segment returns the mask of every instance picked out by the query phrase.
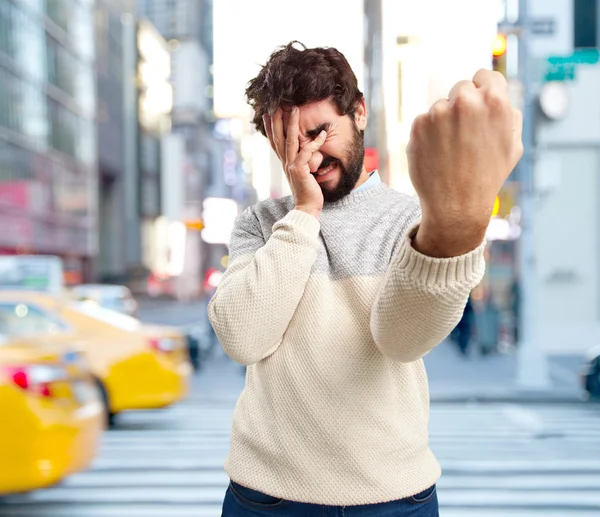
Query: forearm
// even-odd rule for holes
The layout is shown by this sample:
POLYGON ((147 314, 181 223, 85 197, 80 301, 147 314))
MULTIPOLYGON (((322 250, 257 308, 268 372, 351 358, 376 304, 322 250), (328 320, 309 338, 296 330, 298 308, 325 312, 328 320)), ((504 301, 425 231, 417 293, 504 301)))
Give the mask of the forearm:
POLYGON ((267 243, 254 254, 240 258, 230 265, 209 305, 209 318, 224 349, 231 358, 242 364, 252 364, 258 362, 277 348, 301 299, 311 270, 317 255, 318 220, 306 214, 294 210, 274 226, 274 231, 267 243))
POLYGON ((383 354, 399 362, 411 362, 419 359, 447 337, 450 332, 461 318, 467 299, 472 289, 480 282, 484 272, 483 244, 463 255, 449 258, 438 258, 426 256, 414 249, 410 236, 406 236, 397 254, 389 268, 373 306, 371 316, 371 330, 375 342, 383 354))
POLYGON ((432 217, 424 216, 412 241, 413 248, 425 256, 436 258, 449 258, 462 256, 477 248, 483 242, 489 222, 489 216, 486 220, 485 215, 466 223, 464 217, 457 217, 454 223, 448 220, 444 221, 443 225, 432 217))

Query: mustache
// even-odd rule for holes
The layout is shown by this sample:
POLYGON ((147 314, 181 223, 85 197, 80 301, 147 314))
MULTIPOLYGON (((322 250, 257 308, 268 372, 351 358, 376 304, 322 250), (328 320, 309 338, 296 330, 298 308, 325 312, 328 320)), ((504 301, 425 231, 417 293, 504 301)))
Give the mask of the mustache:
POLYGON ((326 168, 330 165, 338 161, 337 159, 330 157, 325 157, 319 166, 318 170, 321 170, 326 168))

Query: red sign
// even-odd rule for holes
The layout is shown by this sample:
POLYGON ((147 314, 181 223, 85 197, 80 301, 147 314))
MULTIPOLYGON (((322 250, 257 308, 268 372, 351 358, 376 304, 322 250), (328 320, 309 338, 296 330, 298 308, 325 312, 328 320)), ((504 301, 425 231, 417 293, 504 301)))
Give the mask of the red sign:
POLYGON ((365 168, 367 172, 371 172, 379 168, 379 154, 377 148, 365 148, 364 163, 365 168))
POLYGON ((22 208, 28 208, 30 205, 30 182, 26 181, 19 182, 15 181, 16 182, 0 182, 0 202, 5 203, 10 206, 22 208))

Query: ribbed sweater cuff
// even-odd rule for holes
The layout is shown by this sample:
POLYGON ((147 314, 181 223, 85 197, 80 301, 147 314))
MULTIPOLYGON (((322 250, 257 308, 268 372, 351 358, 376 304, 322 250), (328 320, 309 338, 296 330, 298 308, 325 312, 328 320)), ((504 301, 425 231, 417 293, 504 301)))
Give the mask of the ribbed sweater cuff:
POLYGON ((273 230, 283 225, 288 225, 308 236, 315 239, 318 237, 320 229, 320 223, 318 219, 302 211, 293 209, 283 218, 274 225, 273 230))
POLYGON ((397 265, 404 270, 408 278, 422 285, 432 288, 439 288, 443 289, 457 284, 473 286, 479 283, 485 269, 484 251, 486 244, 485 240, 475 249, 463 255, 449 258, 436 258, 427 256, 415 250, 412 244, 412 238, 419 224, 415 224, 405 235, 397 256, 397 265))

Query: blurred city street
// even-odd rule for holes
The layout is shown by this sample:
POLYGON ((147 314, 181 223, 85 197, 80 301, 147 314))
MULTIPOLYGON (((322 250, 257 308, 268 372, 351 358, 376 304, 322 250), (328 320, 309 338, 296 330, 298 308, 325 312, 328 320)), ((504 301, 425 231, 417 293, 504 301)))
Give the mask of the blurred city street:
MULTIPOLYGON (((220 517, 229 480, 223 466, 229 450, 244 452, 233 468, 249 471, 259 484, 271 475, 286 500, 305 489, 307 499, 354 505, 373 500, 373 486, 388 495, 413 490, 437 467, 428 456, 425 429, 444 473, 437 486, 441 517, 600 517, 600 0, 305 0, 301 7, 272 0, 0 0, 0 517, 220 517), (245 367, 268 359, 281 345, 283 361, 268 362, 266 382, 250 383, 232 432, 234 409, 245 384, 245 367), (428 385, 419 359, 450 331, 448 338, 424 356, 428 385)), ((231 495, 232 505, 274 509, 258 493, 260 501, 231 495)), ((435 501, 431 490, 406 499, 428 511, 435 501)))
MULTIPOLYGON (((581 386, 580 375, 584 358, 580 355, 569 355, 553 356, 549 358, 552 387, 546 392, 541 393, 518 389, 514 384, 517 373, 517 356, 515 352, 482 356, 474 346, 468 358, 461 356, 451 342, 447 341, 435 349, 425 358, 430 384, 430 393, 433 400, 440 402, 447 402, 477 399, 482 400, 505 401, 571 402, 581 400, 583 394, 581 386)), ((161 324, 186 325, 198 320, 207 311, 203 302, 187 302, 173 303, 163 300, 141 299, 141 320, 161 324)))
MULTIPOLYGON (((430 428, 431 446, 441 462, 444 473, 438 485, 441 517, 536 517, 597 516, 600 509, 600 406, 575 402, 548 404, 515 402, 433 402, 430 428)), ((229 431, 235 402, 244 385, 240 367, 218 352, 194 378, 191 397, 173 407, 155 412, 140 411, 120 414, 116 427, 105 434, 101 452, 90 470, 72 476, 53 488, 8 497, 0 503, 0 516, 8 517, 218 517, 228 480, 223 467, 229 444, 229 431)), ((431 366, 430 373, 432 386, 443 383, 431 366)), ((462 385, 469 385, 469 379, 462 378, 462 385)))

